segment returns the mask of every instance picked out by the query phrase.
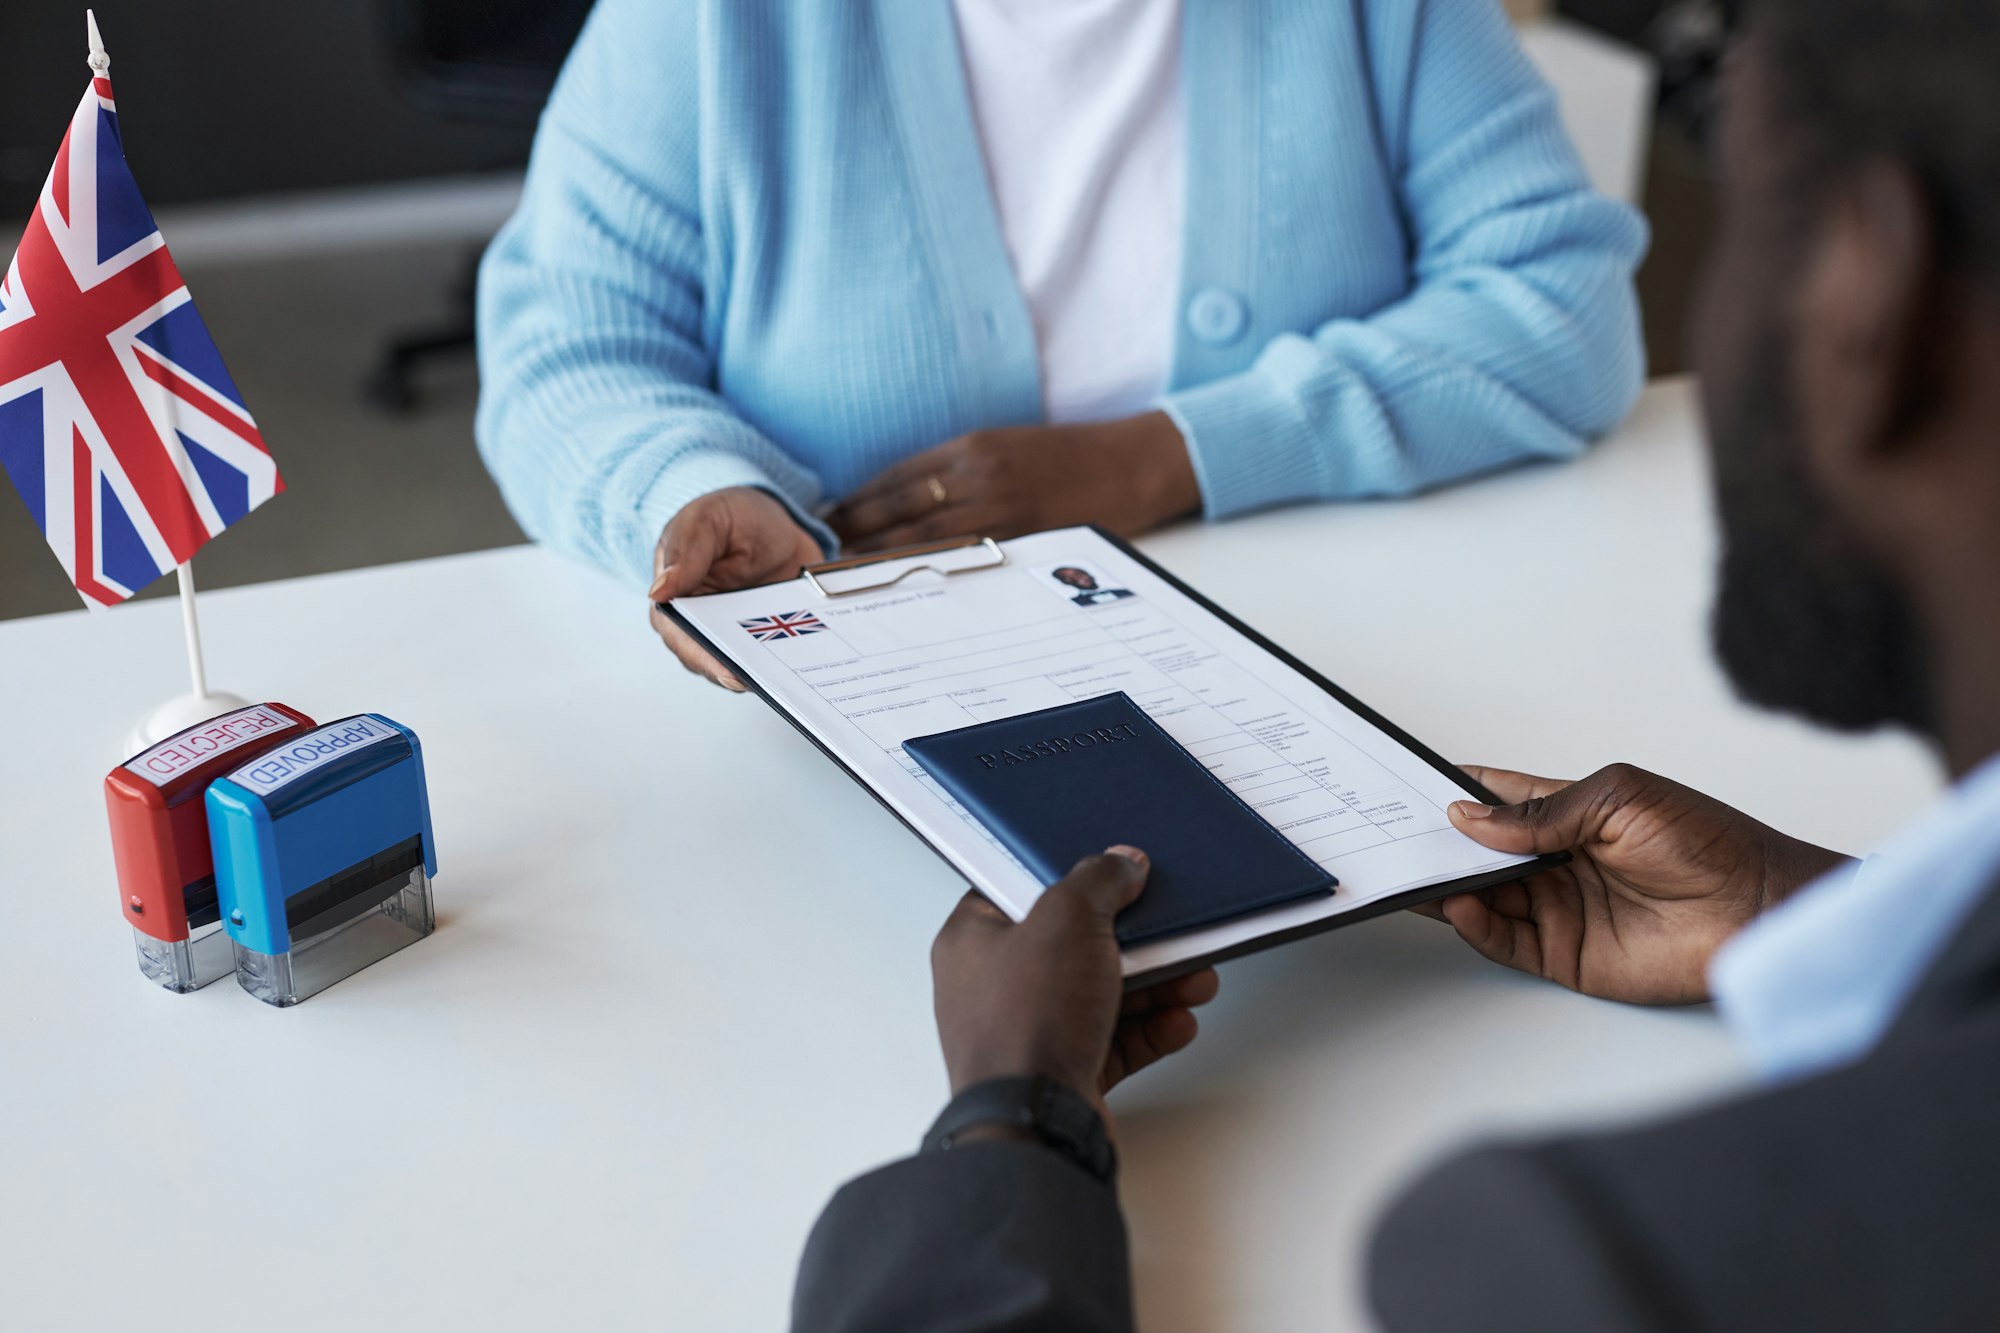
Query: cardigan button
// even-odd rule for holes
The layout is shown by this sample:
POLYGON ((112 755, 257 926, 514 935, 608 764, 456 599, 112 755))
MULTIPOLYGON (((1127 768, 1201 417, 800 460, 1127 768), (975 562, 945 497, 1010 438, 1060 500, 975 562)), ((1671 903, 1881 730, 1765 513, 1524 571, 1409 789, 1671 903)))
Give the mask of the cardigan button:
POLYGON ((1247 328, 1249 317, 1247 304, 1241 296, 1224 288, 1208 287, 1196 293, 1188 305, 1186 317, 1189 330, 1201 342, 1214 346, 1225 346, 1237 340, 1247 328))

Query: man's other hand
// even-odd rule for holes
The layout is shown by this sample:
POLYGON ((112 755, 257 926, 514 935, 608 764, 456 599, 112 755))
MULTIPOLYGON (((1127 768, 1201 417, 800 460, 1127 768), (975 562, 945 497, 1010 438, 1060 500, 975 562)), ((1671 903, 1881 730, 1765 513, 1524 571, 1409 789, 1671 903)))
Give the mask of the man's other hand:
POLYGON ((746 688, 725 667, 659 610, 658 604, 675 597, 727 591, 795 577, 803 566, 822 560, 820 546, 796 523, 780 500, 761 490, 739 486, 703 495, 682 508, 664 528, 655 551, 655 580, 649 591, 651 624, 684 667, 738 693, 746 688))
POLYGON ((1127 1075, 1187 1046, 1198 1033, 1193 1008, 1213 1000, 1220 983, 1212 968, 1127 995, 1123 988, 1114 917, 1143 891, 1148 865, 1143 852, 1123 846, 1084 860, 1042 896, 1018 926, 976 892, 967 892, 937 937, 932 953, 936 1018, 953 1095, 990 1078, 1039 1075, 1066 1085, 1092 1102, 1110 1124, 1103 1094, 1127 1075))
POLYGON ((1519 853, 1570 852, 1571 862, 1518 882, 1445 899, 1418 910, 1446 921, 1485 957, 1593 996, 1637 1003, 1692 1003, 1707 1000, 1706 966, 1720 944, 1753 917, 1845 859, 1837 853, 1788 837, 1697 791, 1628 765, 1613 765, 1577 782, 1554 781, 1498 769, 1468 767, 1464 770, 1508 804, 1493 807, 1462 800, 1448 809, 1453 826, 1488 848, 1519 853))

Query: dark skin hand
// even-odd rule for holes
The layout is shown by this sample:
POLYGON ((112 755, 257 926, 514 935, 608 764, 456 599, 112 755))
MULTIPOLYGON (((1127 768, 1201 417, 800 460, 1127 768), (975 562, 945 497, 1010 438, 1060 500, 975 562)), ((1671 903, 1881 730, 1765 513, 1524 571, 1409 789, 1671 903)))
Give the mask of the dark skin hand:
POLYGON ((1191 1043, 1199 1030, 1193 1009, 1215 998, 1220 980, 1212 968, 1129 994, 1123 988, 1114 918, 1143 891, 1148 865, 1143 851, 1121 846, 1080 862, 1069 875, 1046 891, 1018 925, 977 893, 968 892, 944 925, 932 949, 935 1016, 953 1095, 990 1078, 1037 1075, 1065 1084, 1089 1100, 1111 1125, 1103 1095, 1120 1080, 1191 1043))
POLYGON ((1709 999, 1705 971, 1718 946, 1746 922, 1848 858, 1782 834, 1695 790, 1628 765, 1614 765, 1574 783, 1470 766, 1464 770, 1508 804, 1494 808, 1463 800, 1448 809, 1453 826, 1485 846, 1508 852, 1571 852, 1570 863, 1515 883, 1445 899, 1418 910, 1448 923, 1485 957, 1593 996, 1643 1004, 1691 1004, 1709 999))
POLYGON ((746 688, 726 668, 660 611, 657 604, 675 597, 738 589, 797 576, 801 567, 823 559, 818 543, 795 522, 783 504, 762 490, 738 487, 706 494, 683 507, 665 527, 655 549, 655 580, 649 592, 651 624, 677 658, 689 670, 740 693, 746 688))
POLYGON ((827 516, 848 551, 861 553, 973 534, 1003 539, 1052 528, 1095 522, 1122 536, 1133 536, 1200 509, 1201 494, 1185 442, 1170 418, 1158 411, 1110 422, 1003 428, 973 432, 895 464, 862 486, 827 516))

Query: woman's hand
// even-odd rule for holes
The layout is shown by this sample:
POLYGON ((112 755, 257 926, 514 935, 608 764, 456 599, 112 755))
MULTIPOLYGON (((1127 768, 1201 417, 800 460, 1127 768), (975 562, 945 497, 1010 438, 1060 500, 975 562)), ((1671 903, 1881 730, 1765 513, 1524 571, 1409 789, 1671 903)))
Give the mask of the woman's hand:
POLYGON ((683 666, 733 691, 744 692, 744 685, 660 610, 657 604, 675 597, 737 589, 794 577, 803 566, 821 560, 823 554, 816 540, 799 527, 781 501, 761 490, 740 486, 711 493, 689 503, 666 525, 656 546, 654 583, 649 591, 652 625, 683 666))
POLYGON ((970 535, 1006 538, 1051 528, 1097 523, 1120 535, 1134 535, 1200 509, 1201 497, 1192 462, 1178 429, 1166 414, 1157 411, 1120 420, 1080 425, 1014 427, 973 432, 896 464, 865 484, 827 516, 849 550, 864 552, 970 535))
POLYGON ((1838 854, 1787 836, 1700 792, 1628 765, 1614 765, 1574 783, 1470 766, 1465 771, 1509 804, 1493 807, 1462 800, 1448 808, 1452 825, 1485 847, 1517 853, 1570 852, 1571 862, 1514 883, 1445 899, 1418 910, 1449 922, 1464 939, 1487 958, 1594 996, 1653 1005, 1707 1000, 1706 968, 1720 944, 1763 910, 1847 859, 1838 854))

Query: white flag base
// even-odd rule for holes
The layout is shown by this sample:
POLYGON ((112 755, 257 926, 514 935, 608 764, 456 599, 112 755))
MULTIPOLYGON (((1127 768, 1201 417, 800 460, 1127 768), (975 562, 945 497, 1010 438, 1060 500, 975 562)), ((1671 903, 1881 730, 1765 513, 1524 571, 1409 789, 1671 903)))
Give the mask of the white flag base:
POLYGON ((127 755, 135 755, 162 740, 208 719, 248 705, 249 701, 231 693, 209 693, 204 695, 185 695, 162 704, 139 723, 128 736, 125 747, 127 755))

